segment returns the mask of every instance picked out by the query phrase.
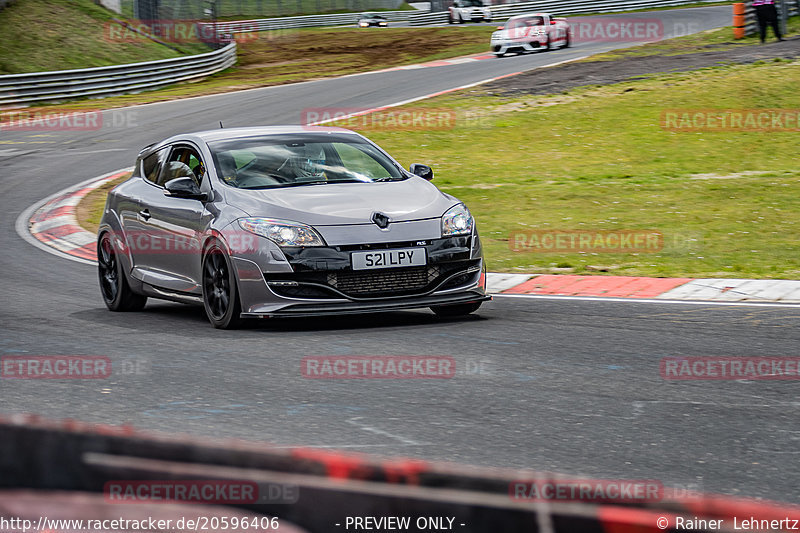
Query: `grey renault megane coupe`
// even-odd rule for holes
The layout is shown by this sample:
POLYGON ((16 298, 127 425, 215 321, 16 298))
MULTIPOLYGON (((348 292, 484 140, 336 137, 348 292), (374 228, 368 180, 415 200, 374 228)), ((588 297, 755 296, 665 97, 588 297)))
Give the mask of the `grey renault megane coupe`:
POLYGON ((99 280, 104 301, 111 311, 141 310, 149 297, 203 305, 210 322, 217 328, 233 328, 246 318, 289 317, 368 312, 429 307, 439 316, 468 315, 490 298, 485 292, 485 268, 476 224, 465 204, 430 184, 434 172, 427 165, 413 164, 408 172, 379 147, 361 135, 346 129, 298 126, 273 127, 222 129, 175 136, 141 150, 131 178, 110 191, 98 232, 99 280))

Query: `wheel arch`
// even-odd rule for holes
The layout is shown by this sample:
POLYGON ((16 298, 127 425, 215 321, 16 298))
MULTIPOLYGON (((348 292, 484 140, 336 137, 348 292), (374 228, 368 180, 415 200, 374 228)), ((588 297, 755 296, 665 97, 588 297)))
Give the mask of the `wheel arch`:
POLYGON ((124 273, 130 283, 131 279, 130 276, 133 266, 133 260, 125 231, 117 212, 111 209, 107 209, 104 213, 98 228, 96 240, 97 247, 105 234, 110 234, 115 246, 115 250, 122 263, 124 273))

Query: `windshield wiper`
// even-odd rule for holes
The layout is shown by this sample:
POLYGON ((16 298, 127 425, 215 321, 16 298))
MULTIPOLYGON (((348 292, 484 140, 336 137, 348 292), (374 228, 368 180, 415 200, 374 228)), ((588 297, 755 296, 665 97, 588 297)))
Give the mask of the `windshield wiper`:
POLYGON ((296 187, 310 185, 335 184, 342 183, 364 183, 362 180, 349 179, 347 180, 326 180, 308 181, 285 183, 255 187, 248 187, 243 189, 253 190, 260 189, 270 189, 281 188, 296 187))

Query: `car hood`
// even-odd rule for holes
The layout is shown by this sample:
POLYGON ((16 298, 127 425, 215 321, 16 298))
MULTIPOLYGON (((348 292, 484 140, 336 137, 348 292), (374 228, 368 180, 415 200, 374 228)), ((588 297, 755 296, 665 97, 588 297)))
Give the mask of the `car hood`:
POLYGON ((244 211, 250 215, 288 220, 319 226, 333 225, 372 224, 373 213, 380 212, 388 216, 392 222, 409 221, 441 217, 449 208, 457 203, 456 199, 439 191, 434 185, 419 177, 412 177, 403 181, 375 183, 352 183, 311 185, 279 189, 253 190, 225 189, 226 202, 244 211))

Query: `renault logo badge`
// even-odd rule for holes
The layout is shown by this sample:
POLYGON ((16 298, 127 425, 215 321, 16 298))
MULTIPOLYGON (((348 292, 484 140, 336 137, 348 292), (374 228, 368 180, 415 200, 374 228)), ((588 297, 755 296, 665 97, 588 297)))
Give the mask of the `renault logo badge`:
POLYGON ((390 221, 389 217, 379 212, 375 212, 372 217, 372 221, 381 229, 385 229, 389 226, 390 221))

